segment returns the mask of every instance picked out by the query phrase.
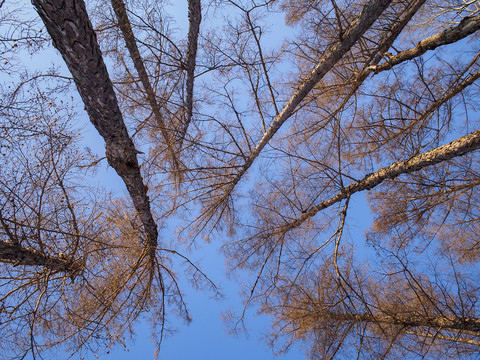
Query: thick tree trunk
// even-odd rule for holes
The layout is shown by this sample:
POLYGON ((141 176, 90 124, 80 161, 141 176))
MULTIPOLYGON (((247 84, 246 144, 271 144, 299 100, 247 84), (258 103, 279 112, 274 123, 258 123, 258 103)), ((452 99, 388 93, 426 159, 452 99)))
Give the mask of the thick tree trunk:
POLYGON ((9 243, 4 241, 0 241, 0 262, 7 263, 11 263, 16 266, 38 266, 58 272, 63 272, 67 273, 71 276, 75 276, 83 270, 84 264, 78 261, 74 261, 65 257, 65 258, 59 255, 55 256, 47 255, 37 250, 26 248, 18 244, 9 243))
POLYGON ((156 247, 158 235, 156 224, 151 213, 150 204, 140 171, 135 147, 126 129, 113 87, 103 60, 102 55, 83 0, 31 0, 40 15, 53 41, 54 46, 59 50, 72 75, 91 121, 105 141, 107 158, 109 163, 124 181, 147 234, 149 247, 156 247))

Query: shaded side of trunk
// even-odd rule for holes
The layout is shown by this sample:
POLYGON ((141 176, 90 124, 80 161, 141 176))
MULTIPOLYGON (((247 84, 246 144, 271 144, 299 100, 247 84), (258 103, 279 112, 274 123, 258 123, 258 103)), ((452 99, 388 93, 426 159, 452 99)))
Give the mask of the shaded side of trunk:
POLYGON ((69 259, 60 255, 53 256, 44 254, 44 253, 36 250, 24 247, 19 244, 15 244, 3 241, 0 241, 0 262, 9 263, 13 264, 15 266, 36 266, 41 267, 58 272, 63 272, 67 273, 71 276, 75 276, 83 270, 84 266, 81 262, 69 259))
POLYGON ((186 100, 187 114, 185 122, 182 127, 181 132, 179 135, 179 145, 180 149, 186 134, 193 115, 193 99, 194 79, 196 64, 198 38, 202 16, 201 11, 201 0, 188 0, 188 14, 189 22, 188 41, 187 50, 186 69, 187 73, 186 84, 186 100))
POLYGON ((71 73, 91 121, 105 141, 107 158, 109 163, 123 180, 131 197, 136 210, 140 217, 148 237, 148 246, 156 247, 158 235, 156 224, 151 213, 150 204, 140 171, 135 146, 129 136, 120 111, 115 93, 100 51, 96 36, 88 16, 83 0, 31 0, 40 15, 53 41, 54 46, 59 50, 71 73))

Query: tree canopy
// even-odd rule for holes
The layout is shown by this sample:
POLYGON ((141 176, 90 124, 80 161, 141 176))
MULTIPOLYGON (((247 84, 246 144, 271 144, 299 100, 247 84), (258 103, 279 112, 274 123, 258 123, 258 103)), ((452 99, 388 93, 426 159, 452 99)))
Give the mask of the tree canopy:
POLYGON ((294 344, 305 346, 307 359, 477 358, 480 348, 480 198, 479 147, 480 7, 477 1, 457 0, 211 0, 186 0, 188 11, 182 18, 172 13, 173 5, 165 1, 133 1, 33 0, 29 2, 6 0, 0 2, 0 70, 2 74, 0 114, 0 335, 10 346, 0 349, 1 358, 18 359, 41 356, 66 345, 74 355, 117 345, 144 317, 150 320, 158 347, 163 342, 170 316, 191 319, 179 281, 187 278, 196 286, 220 295, 217 285, 203 272, 202 265, 189 260, 188 250, 200 243, 220 245, 229 271, 249 274, 243 288, 243 307, 229 315, 229 327, 240 331, 246 311, 255 307, 273 323, 268 339, 274 353, 285 353, 294 344), (358 206, 365 198, 369 202, 372 224, 364 234, 355 227, 358 206), (114 191, 95 177, 108 166, 113 168, 127 191, 114 191), (92 140, 85 137, 85 128, 98 133, 103 140, 101 153, 90 150, 92 140))

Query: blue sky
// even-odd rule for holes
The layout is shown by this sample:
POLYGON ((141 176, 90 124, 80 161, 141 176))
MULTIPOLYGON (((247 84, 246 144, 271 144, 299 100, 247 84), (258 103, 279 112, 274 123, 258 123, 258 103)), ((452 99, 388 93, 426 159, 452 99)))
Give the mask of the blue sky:
MULTIPOLYGON (((195 262, 199 263, 204 272, 221 287, 225 299, 219 300, 213 299, 210 293, 193 289, 186 280, 181 283, 193 321, 188 325, 176 318, 174 314, 167 314, 168 319, 178 331, 173 335, 166 337, 162 344, 159 358, 167 360, 184 360, 195 359, 200 360, 273 359, 274 355, 263 337, 264 333, 269 331, 269 322, 266 317, 257 315, 254 307, 248 307, 245 325, 248 333, 237 336, 229 335, 227 326, 222 320, 223 313, 231 308, 236 313, 242 312, 242 304, 239 294, 240 288, 238 284, 227 277, 225 273, 224 259, 218 251, 220 241, 209 244, 202 244, 185 255, 195 262)), ((126 341, 126 350, 119 346, 106 354, 102 353, 96 354, 97 358, 117 360, 146 359, 153 359, 155 349, 147 321, 142 321, 137 325, 134 339, 126 341)), ((363 194, 352 199, 351 210, 350 236, 363 238, 364 224, 370 220, 363 194)), ((81 113, 77 118, 81 121, 84 134, 85 144, 100 156, 104 154, 103 141, 89 122, 86 113, 81 113)), ((109 190, 113 190, 119 193, 125 192, 123 182, 104 161, 95 182, 109 190)), ((182 33, 186 30, 180 27, 187 25, 186 1, 181 1, 178 6, 170 6, 166 8, 177 20, 178 32, 182 33)), ((288 360, 304 359, 305 355, 299 347, 294 347, 285 355, 279 358, 288 360)), ((54 59, 56 65, 63 65, 59 56, 50 56, 53 50, 49 49, 45 57, 48 68, 54 59)), ((94 359, 96 355, 92 354, 85 359, 94 359)), ((77 103, 81 102, 80 98, 75 94, 77 103)), ((166 236, 163 230, 160 236, 166 236)))
MULTIPOLYGON (((248 333, 237 336, 229 335, 227 326, 222 320, 222 315, 230 306, 237 312, 242 309, 238 293, 240 288, 224 275, 223 259, 210 244, 203 249, 195 251, 197 256, 201 254, 202 269, 222 287, 222 292, 225 296, 222 300, 212 299, 210 293, 193 289, 188 283, 183 282, 182 289, 185 293, 193 321, 188 325, 177 319, 173 314, 167 315, 169 320, 177 327, 177 332, 166 337, 161 346, 159 359, 186 360, 190 359, 207 360, 264 359, 273 359, 274 357, 271 350, 262 337, 264 331, 268 331, 268 320, 255 314, 254 309, 248 309, 246 322, 248 333)), ((127 341, 125 350, 120 347, 111 351, 109 355, 99 355, 100 359, 130 360, 137 359, 153 359, 155 348, 152 340, 148 323, 143 321, 138 324, 134 340, 127 341)), ((282 359, 291 360, 304 358, 303 353, 298 349, 293 349, 285 356, 278 357, 282 359)))
MULTIPOLYGON (((186 254, 191 260, 199 260, 202 270, 221 287, 224 298, 220 300, 212 299, 210 294, 193 289, 188 283, 183 283, 183 288, 193 321, 187 325, 180 321, 177 325, 178 332, 172 336, 166 337, 162 345, 159 358, 166 360, 184 360, 195 359, 200 360, 273 359, 274 355, 263 337, 265 332, 269 331, 269 323, 267 317, 257 315, 254 308, 250 307, 247 312, 246 325, 248 333, 236 336, 228 334, 228 328, 222 319, 223 313, 231 308, 236 313, 242 312, 242 304, 239 293, 240 289, 239 285, 226 277, 223 256, 218 252, 219 242, 209 244, 199 244, 199 247, 186 254)), ((128 352, 121 350, 113 351, 107 359, 124 360, 153 358, 154 348, 147 324, 143 323, 138 328, 135 341, 128 342, 128 352)), ((175 19, 178 35, 186 34, 188 24, 187 9, 187 1, 175 1, 164 9, 175 19)), ((292 348, 288 353, 278 358, 288 360, 304 359, 306 355, 298 348, 292 348)), ((169 320, 175 320, 172 315, 169 320)))

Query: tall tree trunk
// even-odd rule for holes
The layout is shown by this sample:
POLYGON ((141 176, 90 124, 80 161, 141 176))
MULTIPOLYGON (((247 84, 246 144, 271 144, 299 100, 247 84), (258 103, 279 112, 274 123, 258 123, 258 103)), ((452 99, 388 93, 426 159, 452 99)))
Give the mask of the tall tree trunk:
MULTIPOLYGON (((314 87, 335 65, 351 48, 372 25, 388 6, 392 0, 371 0, 365 6, 361 12, 345 32, 342 38, 333 44, 327 51, 321 60, 310 73, 289 100, 277 116, 251 153, 240 170, 232 180, 224 191, 223 199, 227 199, 237 184, 272 138, 281 127, 290 117, 301 102, 310 92, 314 87)), ((213 206, 220 206, 218 204, 213 206)))
POLYGON ((188 14, 189 22, 188 41, 187 50, 186 69, 187 73, 186 84, 186 102, 187 112, 185 122, 182 127, 178 137, 180 151, 193 115, 193 100, 194 78, 196 62, 198 38, 202 16, 201 11, 201 0, 188 0, 188 14))
POLYGON ((158 235, 157 228, 151 212, 150 204, 140 171, 137 156, 137 151, 127 131, 108 72, 104 63, 94 30, 88 16, 83 0, 32 0, 52 39, 55 47, 59 50, 71 73, 91 121, 105 141, 107 158, 109 163, 123 180, 131 197, 136 210, 142 222, 147 235, 147 246, 152 249, 156 248, 158 235))

